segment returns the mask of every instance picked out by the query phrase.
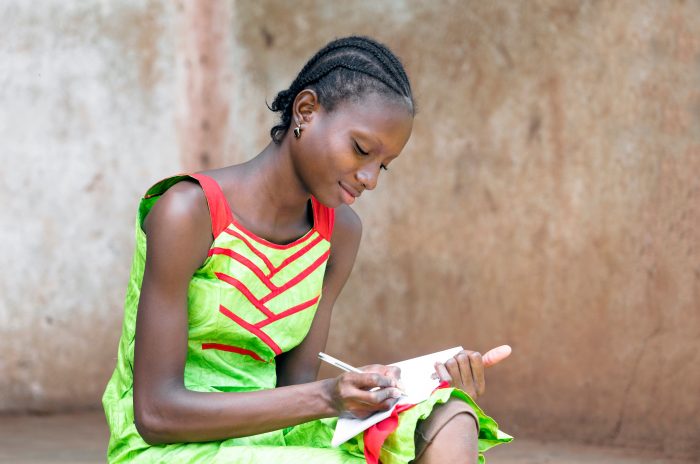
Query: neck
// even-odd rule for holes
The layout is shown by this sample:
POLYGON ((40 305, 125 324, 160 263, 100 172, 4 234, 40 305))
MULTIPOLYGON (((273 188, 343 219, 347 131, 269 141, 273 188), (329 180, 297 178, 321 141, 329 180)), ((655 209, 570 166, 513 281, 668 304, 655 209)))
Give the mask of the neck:
POLYGON ((304 217, 310 195, 300 180, 294 168, 285 139, 279 146, 272 142, 255 157, 244 164, 245 168, 246 188, 257 193, 260 205, 265 205, 256 211, 256 221, 282 227, 289 224, 298 223, 300 217, 304 217))

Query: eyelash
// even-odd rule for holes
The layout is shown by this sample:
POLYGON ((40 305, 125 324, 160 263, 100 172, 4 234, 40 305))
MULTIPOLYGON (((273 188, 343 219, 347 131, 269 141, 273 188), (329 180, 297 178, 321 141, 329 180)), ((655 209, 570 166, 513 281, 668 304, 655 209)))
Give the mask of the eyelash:
POLYGON ((368 155, 369 153, 362 150, 357 142, 354 142, 354 144, 356 151, 360 154, 364 156, 368 155))
MULTIPOLYGON (((354 142, 354 145, 357 153, 363 156, 367 156, 369 153, 362 150, 358 144, 356 143, 358 142, 354 142)), ((380 168, 386 171, 388 171, 388 167, 381 163, 380 168)))

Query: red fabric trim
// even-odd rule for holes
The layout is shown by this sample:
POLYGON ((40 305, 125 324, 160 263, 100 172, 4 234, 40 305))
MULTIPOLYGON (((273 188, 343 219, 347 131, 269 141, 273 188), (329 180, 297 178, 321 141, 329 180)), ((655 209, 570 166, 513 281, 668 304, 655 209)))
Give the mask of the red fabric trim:
MULTIPOLYGON (((399 414, 415 406, 415 404, 403 404, 397 406, 392 412, 390 416, 365 430, 363 437, 364 445, 364 452, 367 464, 379 464, 379 458, 382 446, 388 436, 397 429, 399 422, 399 414)), ((441 381, 434 391, 443 388, 451 387, 448 381, 441 381)))
POLYGON ((265 303, 298 283, 302 280, 327 260, 331 250, 328 250, 322 255, 307 268, 299 274, 260 300, 261 303, 265 303))
POLYGON ((326 240, 330 241, 332 235, 334 224, 335 214, 335 210, 327 207, 319 202, 313 195, 311 198, 314 215, 314 227, 326 240))
POLYGON ((398 428, 399 418, 399 413, 412 408, 416 404, 403 404, 398 406, 393 410, 391 415, 378 423, 365 430, 363 437, 364 447, 364 455, 368 464, 379 464, 379 458, 382 445, 388 436, 398 428))
POLYGON ((312 249, 313 247, 323 239, 323 238, 320 234, 308 244, 287 258, 278 266, 273 268, 269 276, 271 278, 282 269, 302 256, 312 249))
POLYGON ((269 260, 266 255, 257 249, 243 236, 233 229, 227 228, 225 231, 229 234, 239 239, 244 242, 253 253, 261 259, 265 263, 268 268, 271 273, 275 267, 269 260))
POLYGON ((212 248, 209 252, 209 257, 215 254, 219 254, 227 256, 241 263, 249 269, 272 291, 276 290, 277 286, 273 284, 270 280, 257 266, 244 256, 230 249, 216 247, 218 248, 212 248))
POLYGON ((253 305, 267 316, 272 317, 276 315, 266 307, 261 300, 258 300, 243 283, 233 277, 226 274, 216 272, 215 275, 221 280, 233 286, 241 292, 253 305))
POLYGON ((269 318, 265 320, 259 322, 255 324, 256 327, 261 328, 271 323, 281 319, 285 318, 303 310, 313 306, 319 299, 320 295, 310 300, 305 302, 288 309, 269 318))
POLYGON ((233 216, 227 200, 219 184, 212 178, 206 175, 197 173, 189 176, 198 181, 205 194, 209 208, 212 227, 212 233, 215 238, 233 222, 233 216))
POLYGON ((249 356, 259 361, 264 362, 268 362, 265 360, 253 351, 242 348, 236 346, 228 345, 217 343, 202 343, 202 349, 205 350, 212 349, 236 353, 249 356))
POLYGON ((282 351, 278 345, 273 341, 271 337, 258 328, 251 324, 247 322, 238 316, 222 305, 220 305, 220 312, 225 315, 245 329, 249 331, 255 335, 259 338, 265 343, 278 355, 282 353, 282 351))
POLYGON ((292 255, 287 258, 278 266, 274 266, 270 263, 268 266, 270 273, 266 276, 260 268, 247 258, 239 253, 227 248, 216 247, 211 249, 207 254, 210 256, 217 254, 228 256, 246 266, 272 291, 276 291, 279 287, 270 280, 277 273, 285 267, 301 257, 311 250, 322 240, 322 236, 318 235, 315 239, 292 255))
POLYGON ((306 241, 309 237, 313 235, 314 228, 308 231, 303 236, 292 242, 287 244, 277 244, 266 240, 258 236, 252 232, 248 230, 234 219, 233 222, 239 230, 240 230, 250 238, 254 240, 259 243, 274 249, 287 249, 297 245, 306 241))

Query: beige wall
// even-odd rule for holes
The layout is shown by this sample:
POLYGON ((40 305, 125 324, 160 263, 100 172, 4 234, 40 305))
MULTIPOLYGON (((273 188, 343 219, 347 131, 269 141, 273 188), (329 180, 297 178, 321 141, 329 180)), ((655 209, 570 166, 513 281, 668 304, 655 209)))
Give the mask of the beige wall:
POLYGON ((177 98, 173 61, 174 54, 173 9, 169 1, 151 2, 146 6, 139 0, 116 2, 46 1, 30 2, 20 0, 2 2, 0 13, 0 141, 3 168, 0 172, 0 237, 2 264, 0 287, 0 410, 54 410, 97 405, 116 356, 116 341, 122 317, 122 304, 133 244, 133 227, 138 198, 148 183, 179 168, 173 116, 177 98))
POLYGON ((3 124, 0 129, 9 156, 0 186, 3 205, 10 205, 1 234, 14 268, 2 277, 0 409, 49 409, 95 405, 112 366, 130 254, 132 221, 138 194, 157 178, 190 166, 246 160, 264 146, 272 119, 263 102, 288 85, 307 57, 331 38, 351 33, 369 34, 389 44, 404 59, 420 106, 411 142, 374 191, 356 205, 366 228, 356 267, 335 310, 328 350, 355 363, 388 362, 458 344, 483 351, 504 342, 514 346, 513 358, 488 371, 488 392, 482 403, 506 430, 516 435, 643 447, 700 458, 700 144, 700 2, 505 2, 207 2, 178 4, 129 2, 112 7, 61 8, 38 13, 16 1, 0 17, 17 31, 17 44, 0 46, 15 70, 4 77, 15 91, 0 88, 3 124))

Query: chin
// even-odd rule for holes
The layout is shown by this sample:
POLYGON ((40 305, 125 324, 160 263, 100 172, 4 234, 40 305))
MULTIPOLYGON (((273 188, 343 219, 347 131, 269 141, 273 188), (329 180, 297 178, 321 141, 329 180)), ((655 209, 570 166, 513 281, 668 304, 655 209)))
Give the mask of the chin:
POLYGON ((344 203, 339 199, 333 199, 335 200, 329 202, 324 199, 317 198, 317 200, 325 206, 333 209, 337 208, 343 205, 344 203))

